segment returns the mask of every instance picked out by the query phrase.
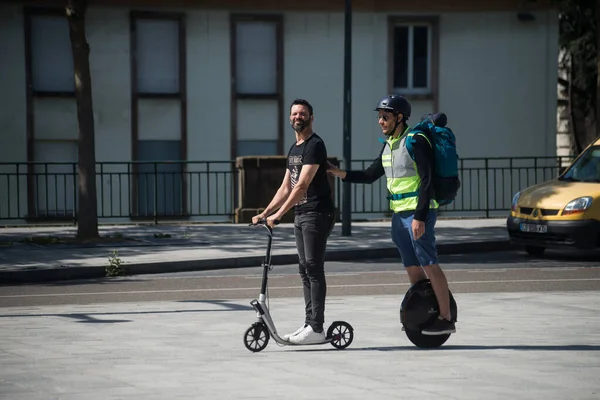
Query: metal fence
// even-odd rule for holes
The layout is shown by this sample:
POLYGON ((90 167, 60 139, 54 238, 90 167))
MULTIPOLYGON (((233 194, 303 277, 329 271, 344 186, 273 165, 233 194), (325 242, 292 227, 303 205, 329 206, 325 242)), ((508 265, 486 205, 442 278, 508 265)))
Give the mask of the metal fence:
MULTIPOLYGON (((172 221, 178 219, 217 221, 232 221, 237 206, 238 172, 234 161, 178 162, 99 162, 96 166, 96 180, 99 221, 103 223, 127 220, 172 221)), ((0 223, 36 223, 59 220, 76 222, 78 198, 77 187, 77 163, 0 163, 0 223)), ((515 192, 526 187, 556 177, 571 161, 571 157, 515 157, 511 158, 469 158, 460 160, 461 189, 455 202, 441 210, 443 214, 487 217, 506 214, 510 207, 512 197, 515 192)), ((389 216, 385 178, 370 184, 351 184, 352 219, 379 218, 389 216)), ((337 178, 334 186, 336 205, 341 207, 344 185, 337 178)), ((369 166, 372 160, 354 160, 351 169, 363 169, 369 166)))
MULTIPOLYGON (((467 158, 459 160, 459 174, 461 182, 461 187, 455 201, 451 204, 440 209, 441 214, 446 216, 487 217, 505 216, 510 209, 513 195, 518 191, 532 185, 555 178, 570 164, 574 157, 557 157, 508 157, 486 158, 467 158)), ((385 199, 387 195, 385 179, 381 179, 371 185, 352 185, 352 213, 376 217, 389 215, 388 211, 389 201, 385 199)), ((354 160, 351 168, 361 170, 367 168, 373 160, 354 160)), ((343 185, 337 180, 336 184, 337 204, 341 204, 343 185)))

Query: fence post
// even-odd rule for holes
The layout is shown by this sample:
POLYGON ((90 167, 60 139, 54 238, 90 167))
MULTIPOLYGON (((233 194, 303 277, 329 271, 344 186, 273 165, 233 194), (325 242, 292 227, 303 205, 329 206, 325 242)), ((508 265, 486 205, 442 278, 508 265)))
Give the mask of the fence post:
MULTIPOLYGON (((17 218, 20 218, 21 215, 20 210, 20 203, 21 199, 20 190, 20 168, 19 163, 15 164, 16 170, 16 177, 17 197, 17 205, 16 203, 17 209, 17 218)), ((10 204, 10 192, 8 193, 9 201, 9 206, 10 204)), ((9 213, 9 219, 10 217, 10 211, 9 213)))
MULTIPOLYGON (((96 184, 100 186, 100 196, 99 200, 97 204, 97 208, 98 208, 98 204, 101 211, 97 216, 102 217, 104 212, 104 203, 103 205, 104 197, 103 172, 104 174, 103 167, 104 163, 100 162, 95 164, 100 164, 100 176, 99 183, 97 178, 96 171, 94 171, 94 179, 96 180, 96 184)), ((112 212, 112 203, 111 205, 111 214, 112 212)), ((93 167, 96 168, 96 165, 93 167)), ((98 197, 97 195, 97 199, 98 201, 98 197)))
MULTIPOLYGON (((132 209, 134 206, 133 204, 134 198, 137 199, 137 192, 135 196, 134 194, 133 196, 133 190, 134 190, 131 183, 132 179, 131 172, 132 166, 130 162, 127 162, 127 182, 128 204, 128 217, 131 219, 133 215, 132 209)), ((119 195, 119 201, 122 205, 122 200, 119 195)))
POLYGON ((153 162, 154 168, 154 224, 158 226, 158 214, 157 210, 158 202, 158 188, 157 167, 157 162, 153 162))
MULTIPOLYGON (((78 201, 77 203, 78 196, 77 198, 78 190, 77 168, 77 163, 72 163, 73 169, 73 182, 74 186, 73 201, 73 220, 74 226, 77 226, 77 213, 78 201)), ((47 186, 47 177, 46 179, 46 188, 47 186)))
POLYGON ((489 198, 489 164, 488 166, 489 159, 485 157, 485 172, 486 192, 485 190, 486 198, 486 207, 485 214, 486 218, 489 218, 489 203, 490 205, 489 198))
POLYGON ((562 157, 560 156, 558 156, 558 170, 556 176, 560 175, 562 171, 562 157))

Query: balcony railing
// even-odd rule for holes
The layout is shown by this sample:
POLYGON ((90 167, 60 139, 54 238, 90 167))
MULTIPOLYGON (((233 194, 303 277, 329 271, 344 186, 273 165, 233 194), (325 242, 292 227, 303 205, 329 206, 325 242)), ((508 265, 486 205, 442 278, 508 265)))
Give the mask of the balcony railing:
MULTIPOLYGON (((179 219, 209 221, 232 221, 237 206, 238 172, 234 161, 199 161, 145 162, 98 162, 96 166, 96 179, 98 215, 101 224, 125 220, 171 221, 179 219)), ((77 189, 77 163, 0 163, 0 220, 3 224, 34 223, 62 220, 76 223, 78 198, 77 189)), ((442 209, 443 214, 452 215, 489 217, 506 214, 510 207, 512 196, 518 190, 556 177, 572 161, 571 157, 514 157, 510 158, 469 158, 460 160, 461 189, 454 203, 442 209)), ((371 185, 351 184, 352 219, 379 218, 389 215, 385 178, 371 185)), ((341 207, 344 185, 336 178, 335 189, 336 206, 341 207)), ((352 162, 352 169, 365 169, 373 160, 356 160, 352 162)))

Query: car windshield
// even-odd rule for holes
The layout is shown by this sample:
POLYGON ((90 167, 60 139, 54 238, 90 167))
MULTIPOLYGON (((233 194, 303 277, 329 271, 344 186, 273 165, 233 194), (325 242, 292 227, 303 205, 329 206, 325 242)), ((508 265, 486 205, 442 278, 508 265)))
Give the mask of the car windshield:
POLYGON ((600 182, 600 146, 593 146, 588 149, 566 172, 560 179, 567 181, 596 182, 600 182))

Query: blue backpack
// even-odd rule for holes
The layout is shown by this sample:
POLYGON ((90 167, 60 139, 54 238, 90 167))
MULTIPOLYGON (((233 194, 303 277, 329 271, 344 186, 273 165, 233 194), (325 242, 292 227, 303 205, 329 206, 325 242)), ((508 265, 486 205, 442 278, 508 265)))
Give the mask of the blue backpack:
POLYGON ((423 133, 427 138, 434 150, 434 174, 433 181, 434 197, 440 206, 447 205, 453 202, 456 197, 461 186, 459 176, 458 159, 459 159, 456 148, 456 139, 454 134, 451 129, 446 126, 447 118, 445 114, 441 113, 435 114, 426 114, 417 125, 412 128, 406 141, 406 146, 410 155, 414 161, 414 156, 412 150, 416 134, 423 133))

